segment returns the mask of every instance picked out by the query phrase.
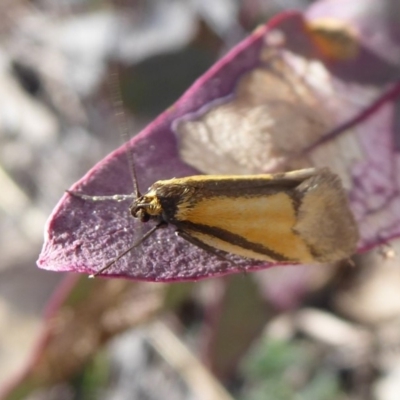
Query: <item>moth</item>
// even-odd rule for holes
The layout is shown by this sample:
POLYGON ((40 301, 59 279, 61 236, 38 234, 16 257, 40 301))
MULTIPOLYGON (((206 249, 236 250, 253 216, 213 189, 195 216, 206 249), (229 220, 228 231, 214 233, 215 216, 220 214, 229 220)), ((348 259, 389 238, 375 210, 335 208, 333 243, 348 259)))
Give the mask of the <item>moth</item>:
POLYGON ((309 168, 285 173, 235 176, 203 175, 157 181, 149 189, 147 193, 141 194, 135 179, 135 191, 132 195, 90 196, 75 192, 68 193, 81 198, 93 201, 114 200, 118 201, 134 198, 130 208, 130 214, 144 223, 152 221, 156 224, 139 240, 98 271, 92 276, 101 274, 117 261, 149 237, 158 229, 169 224, 175 225, 177 235, 204 250, 223 257, 227 253, 258 260, 294 263, 326 263, 348 259, 355 251, 359 237, 357 225, 348 204, 346 195, 339 177, 327 168, 309 168))

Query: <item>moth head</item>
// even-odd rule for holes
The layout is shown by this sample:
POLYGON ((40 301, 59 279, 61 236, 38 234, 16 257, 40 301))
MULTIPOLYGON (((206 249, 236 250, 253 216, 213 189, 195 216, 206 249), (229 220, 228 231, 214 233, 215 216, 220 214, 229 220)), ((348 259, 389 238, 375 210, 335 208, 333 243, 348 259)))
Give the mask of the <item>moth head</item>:
POLYGON ((157 196, 153 193, 150 192, 145 195, 141 196, 134 200, 130 208, 131 215, 135 218, 137 218, 142 222, 148 222, 151 218, 160 216, 162 212, 162 208, 157 196))

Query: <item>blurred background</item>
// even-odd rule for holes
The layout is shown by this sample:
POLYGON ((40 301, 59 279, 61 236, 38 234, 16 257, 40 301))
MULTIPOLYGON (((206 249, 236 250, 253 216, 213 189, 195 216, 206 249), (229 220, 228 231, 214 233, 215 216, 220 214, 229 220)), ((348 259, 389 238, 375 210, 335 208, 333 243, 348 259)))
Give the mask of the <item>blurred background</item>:
MULTIPOLYGON (((117 327, 106 334, 71 368, 62 365, 71 355, 68 347, 61 346, 55 368, 64 372, 54 377, 49 369, 45 378, 25 386, 26 392, 14 398, 45 399, 306 399, 370 399, 394 400, 400 397, 400 277, 395 245, 355 259, 355 269, 345 265, 323 269, 314 267, 279 268, 244 276, 215 279, 193 284, 164 285, 127 283, 95 289, 105 283, 82 283, 80 278, 39 270, 35 263, 41 248, 45 221, 64 191, 98 161, 121 144, 121 135, 116 126, 112 74, 118 73, 122 88, 123 102, 133 136, 170 105, 209 67, 257 26, 285 9, 304 10, 312 1, 300 0, 271 1, 265 0, 62 0, 3 0, 0 4, 0 356, 0 387, 5 386, 30 361, 36 343, 43 333, 43 312, 55 308, 51 295, 72 287, 94 294, 90 301, 97 304, 96 290, 106 293, 121 295, 118 318, 126 318, 117 327)), ((84 321, 99 330, 96 319, 84 321)))

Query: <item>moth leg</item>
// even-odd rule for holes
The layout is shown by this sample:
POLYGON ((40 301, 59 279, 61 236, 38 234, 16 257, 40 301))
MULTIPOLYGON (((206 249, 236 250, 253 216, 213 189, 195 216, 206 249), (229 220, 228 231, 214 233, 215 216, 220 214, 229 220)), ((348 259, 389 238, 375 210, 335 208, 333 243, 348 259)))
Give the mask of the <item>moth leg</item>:
POLYGON ((178 236, 184 239, 190 243, 215 256, 236 266, 244 272, 248 272, 244 268, 239 265, 222 254, 218 252, 212 247, 191 236, 186 232, 181 230, 176 230, 175 233, 178 236))
POLYGON ((119 194, 107 196, 94 196, 88 195, 74 191, 66 190, 67 193, 74 197, 76 197, 82 199, 86 201, 90 201, 94 202, 101 201, 115 201, 119 202, 132 199, 135 198, 135 194, 127 194, 125 195, 119 194))

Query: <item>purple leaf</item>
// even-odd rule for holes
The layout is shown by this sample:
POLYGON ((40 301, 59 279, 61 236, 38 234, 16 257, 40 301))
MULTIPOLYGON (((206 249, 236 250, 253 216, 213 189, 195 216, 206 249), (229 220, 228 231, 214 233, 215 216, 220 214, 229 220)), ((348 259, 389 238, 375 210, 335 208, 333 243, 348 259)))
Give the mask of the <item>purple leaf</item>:
MULTIPOLYGON (((340 175, 349 194, 352 209, 359 224, 361 236, 359 251, 400 235, 400 210, 393 122, 400 85, 392 79, 398 67, 364 44, 369 42, 369 36, 357 36, 354 30, 365 15, 353 13, 350 18, 337 18, 335 24, 325 24, 323 12, 315 7, 310 10, 308 22, 298 13, 283 14, 256 31, 236 47, 196 82, 178 101, 131 141, 129 146, 134 155, 139 183, 142 193, 157 180, 203 173, 257 173, 295 169, 311 166, 327 166, 340 175)), ((114 259, 145 233, 153 225, 141 223, 128 216, 129 202, 88 202, 66 194, 54 210, 47 224, 45 243, 37 265, 44 269, 93 273, 114 259)), ((235 258, 236 264, 227 262, 175 236, 173 225, 157 232, 106 271, 105 275, 152 281, 172 281, 193 280, 240 271, 264 268, 275 264, 235 258)), ((99 163, 71 189, 90 195, 128 194, 132 192, 132 183, 126 160, 127 146, 123 146, 99 163)), ((392 39, 391 30, 380 33, 389 43, 392 39)))

